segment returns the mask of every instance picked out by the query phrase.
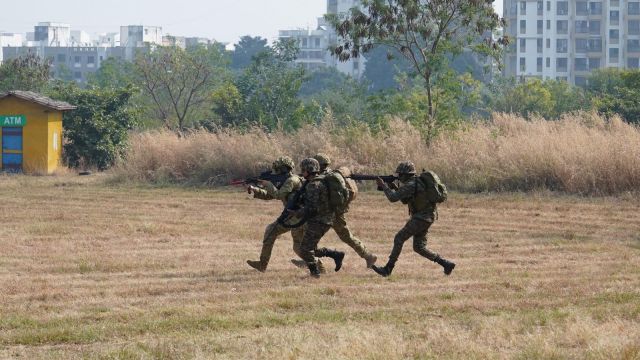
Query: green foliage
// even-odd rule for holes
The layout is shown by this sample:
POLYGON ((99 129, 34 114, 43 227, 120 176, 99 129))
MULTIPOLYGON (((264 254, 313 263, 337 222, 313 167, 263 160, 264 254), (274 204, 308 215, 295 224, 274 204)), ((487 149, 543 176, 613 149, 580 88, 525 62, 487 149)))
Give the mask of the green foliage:
POLYGON ((259 37, 252 37, 247 35, 242 37, 236 45, 231 57, 231 67, 236 70, 242 70, 247 68, 251 64, 253 57, 270 49, 267 45, 267 39, 259 37))
POLYGON ((426 91, 427 114, 424 118, 427 142, 436 134, 438 122, 432 89, 438 86, 438 81, 448 77, 438 75, 449 72, 449 59, 460 54, 466 50, 499 59, 502 45, 506 44, 506 39, 492 40, 491 33, 504 23, 493 10, 492 1, 458 0, 407 1, 403 0, 361 0, 362 8, 353 8, 348 15, 327 15, 327 19, 333 26, 343 40, 332 51, 343 62, 370 51, 377 45, 384 45, 393 49, 406 58, 415 72, 423 81, 422 85, 426 91))
POLYGON ((220 119, 222 125, 246 126, 256 124, 272 129, 278 128, 291 129, 299 128, 306 118, 306 110, 298 96, 305 74, 304 68, 292 64, 298 49, 292 41, 285 42, 276 42, 272 48, 255 56, 251 63, 233 83, 226 83, 223 88, 213 93, 213 111, 220 119))
POLYGON ((50 59, 43 59, 32 53, 31 53, 6 61, 0 65, 0 92, 4 92, 14 90, 19 90, 41 92, 45 89, 50 79, 51 63, 50 59))
POLYGON ((135 61, 135 70, 139 75, 139 83, 145 94, 151 101, 153 111, 165 127, 182 133, 187 127, 198 123, 198 118, 202 118, 208 110, 207 104, 212 92, 227 76, 225 55, 215 46, 206 47, 199 46, 185 50, 178 47, 160 47, 151 52, 139 54, 135 61))
POLYGON ((83 90, 74 83, 67 83, 57 82, 50 91, 50 96, 67 102, 77 106, 77 109, 65 113, 63 120, 64 134, 66 141, 64 145, 64 157, 70 167, 95 167, 102 170, 111 166, 125 149, 128 132, 137 124, 137 111, 130 101, 135 92, 131 86, 117 89, 102 89, 90 87, 83 90))
POLYGON ((116 58, 109 58, 102 62, 100 68, 93 74, 89 76, 88 83, 89 85, 102 88, 121 88, 135 83, 138 76, 135 70, 134 64, 128 61, 116 58))
POLYGON ((612 68, 595 71, 589 80, 589 84, 587 89, 593 100, 594 108, 599 112, 609 116, 615 114, 619 114, 626 122, 640 124, 640 70, 624 70, 612 68))
POLYGON ((536 115, 549 119, 556 119, 566 113, 579 110, 586 110, 590 108, 590 101, 585 91, 578 87, 572 86, 565 81, 532 79, 524 82, 517 82, 515 78, 498 78, 488 87, 487 100, 490 111, 494 111, 518 114, 526 118, 536 115))

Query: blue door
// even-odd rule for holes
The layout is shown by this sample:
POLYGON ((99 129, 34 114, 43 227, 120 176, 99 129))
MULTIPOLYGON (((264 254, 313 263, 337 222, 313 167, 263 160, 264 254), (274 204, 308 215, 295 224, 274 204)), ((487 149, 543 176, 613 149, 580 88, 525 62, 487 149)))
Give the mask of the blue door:
POLYGON ((2 170, 8 172, 22 172, 23 156, 23 143, 22 139, 23 131, 23 127, 2 127, 2 170))

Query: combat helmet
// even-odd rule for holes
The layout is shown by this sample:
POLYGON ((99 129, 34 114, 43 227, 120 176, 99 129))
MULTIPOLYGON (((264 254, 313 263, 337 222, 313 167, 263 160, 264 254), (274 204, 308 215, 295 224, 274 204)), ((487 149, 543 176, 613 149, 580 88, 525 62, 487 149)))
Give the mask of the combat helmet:
POLYGON ((313 158, 317 160, 320 165, 321 169, 323 169, 331 165, 331 160, 329 156, 327 154, 323 153, 317 153, 313 158))
POLYGON ((294 170, 295 166, 293 160, 288 156, 280 156, 282 157, 278 157, 273 163, 272 166, 275 171, 279 171, 277 169, 288 168, 288 171, 294 170))
POLYGON ((409 174, 416 174, 416 172, 415 165, 410 161, 406 161, 398 164, 397 168, 396 168, 395 172, 400 175, 409 174))
POLYGON ((312 158, 307 158, 303 160, 302 161, 300 165, 301 171, 306 171, 310 173, 318 173, 320 170, 320 165, 318 161, 316 159, 312 158))

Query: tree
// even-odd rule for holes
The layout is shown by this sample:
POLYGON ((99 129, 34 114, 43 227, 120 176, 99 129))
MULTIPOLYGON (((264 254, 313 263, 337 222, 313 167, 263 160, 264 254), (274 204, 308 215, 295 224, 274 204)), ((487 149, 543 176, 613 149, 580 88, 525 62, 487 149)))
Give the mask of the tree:
POLYGON ((370 83, 369 89, 373 92, 384 90, 396 89, 399 85, 397 81, 397 77, 411 72, 411 66, 404 57, 392 48, 387 48, 384 46, 375 46, 372 50, 368 52, 366 58, 367 60, 365 70, 363 74, 364 79, 370 83))
POLYGON ((224 68, 224 55, 214 46, 207 48, 201 46, 186 51, 177 47, 160 47, 151 52, 138 55, 135 61, 135 66, 140 78, 140 84, 145 94, 151 98, 157 114, 165 127, 182 133, 193 119, 189 118, 207 101, 212 90, 226 75, 224 68))
POLYGON ((42 92, 47 85, 51 77, 51 65, 52 63, 50 59, 43 59, 33 53, 28 53, 17 58, 5 61, 0 67, 0 92, 4 92, 12 90, 18 90, 42 92))
POLYGON ((304 107, 298 95, 306 73, 301 66, 292 63, 297 52, 297 47, 293 41, 277 41, 270 49, 255 56, 250 64, 232 84, 226 83, 226 94, 216 90, 213 97, 214 103, 213 110, 220 118, 223 125, 244 125, 259 124, 271 130, 281 126, 286 129, 294 129, 300 126, 303 120, 304 107))
POLYGON ((640 123, 640 100, 640 70, 623 70, 612 68, 595 71, 590 78, 587 89, 591 97, 595 110, 608 116, 615 114, 619 114, 625 121, 636 124, 640 123))
POLYGON ((131 62, 116 58, 109 58, 102 62, 99 69, 93 74, 89 76, 88 83, 90 85, 102 88, 118 88, 125 87, 129 85, 135 84, 137 76, 136 70, 134 64, 131 62))
POLYGON ((341 40, 332 50, 340 61, 346 61, 369 51, 377 45, 383 45, 394 49, 408 60, 416 74, 421 78, 426 92, 427 110, 424 122, 428 144, 434 135, 436 120, 433 98, 433 87, 438 85, 442 75, 447 73, 447 57, 458 55, 466 49, 473 52, 492 57, 498 62, 502 46, 507 43, 506 37, 493 41, 492 32, 500 26, 504 26, 504 21, 493 11, 492 0, 361 0, 361 8, 354 8, 344 16, 333 14, 327 15, 327 19, 334 27, 341 40))
POLYGON ((70 167, 94 167, 103 170, 113 165, 116 160, 125 150, 128 133, 137 123, 137 110, 129 101, 136 91, 132 86, 115 89, 102 89, 90 87, 86 89, 82 89, 74 83, 56 82, 48 93, 51 97, 65 101, 75 105, 77 109, 65 113, 63 118, 64 136, 66 140, 64 147, 64 157, 70 167))
POLYGON ((252 37, 248 35, 242 37, 236 45, 232 55, 231 67, 237 70, 241 70, 246 68, 250 65, 253 58, 255 56, 270 49, 267 45, 267 39, 259 37, 252 37))

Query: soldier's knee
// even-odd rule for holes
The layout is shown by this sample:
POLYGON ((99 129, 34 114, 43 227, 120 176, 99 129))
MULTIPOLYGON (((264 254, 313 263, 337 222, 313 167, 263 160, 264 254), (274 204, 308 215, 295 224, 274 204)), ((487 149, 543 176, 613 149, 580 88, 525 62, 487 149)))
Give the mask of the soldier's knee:
POLYGON ((422 242, 414 242, 413 245, 413 250, 418 253, 421 253, 425 251, 426 249, 426 245, 422 242))
POLYGON ((400 234, 399 232, 394 238, 394 244, 398 245, 402 245, 406 240, 406 237, 402 236, 401 232, 400 234))

